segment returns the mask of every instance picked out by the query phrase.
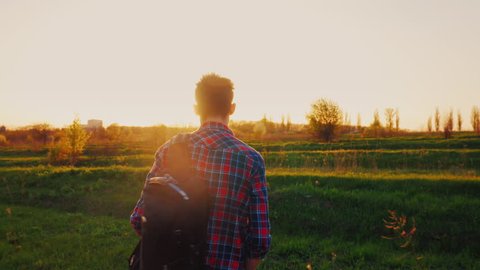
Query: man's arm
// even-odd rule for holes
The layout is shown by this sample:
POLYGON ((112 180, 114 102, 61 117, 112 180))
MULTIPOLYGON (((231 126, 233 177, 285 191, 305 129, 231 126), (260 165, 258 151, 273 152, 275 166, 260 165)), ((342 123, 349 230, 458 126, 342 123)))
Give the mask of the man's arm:
POLYGON ((251 259, 247 259, 246 266, 246 270, 256 270, 258 266, 261 262, 261 259, 257 258, 254 259, 250 258, 251 259))
MULTIPOLYGON (((164 158, 166 154, 168 147, 169 143, 167 142, 158 149, 155 155, 155 160, 153 165, 146 177, 144 188, 149 178, 161 175, 165 167, 165 160, 164 158)), ((139 200, 134 208, 130 217, 130 222, 137 235, 141 237, 141 225, 142 221, 141 219, 144 214, 144 208, 143 193, 141 193, 139 200)))
POLYGON ((263 159, 259 156, 258 160, 255 161, 251 179, 250 188, 249 219, 249 233, 248 237, 249 241, 247 244, 247 269, 256 269, 262 258, 264 258, 270 247, 271 238, 270 231, 270 224, 268 210, 268 198, 265 171, 265 167, 263 159))

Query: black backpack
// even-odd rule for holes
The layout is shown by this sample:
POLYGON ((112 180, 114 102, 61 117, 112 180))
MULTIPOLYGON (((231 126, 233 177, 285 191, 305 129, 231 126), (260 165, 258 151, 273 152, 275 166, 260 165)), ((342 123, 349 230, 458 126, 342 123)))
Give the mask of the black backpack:
POLYGON ((184 135, 179 137, 169 146, 166 157, 166 175, 152 178, 143 190, 144 208, 144 215, 142 219, 142 238, 129 260, 130 269, 151 270, 188 270, 205 269, 204 261, 206 250, 206 235, 208 219, 208 184, 204 181, 195 177, 191 164, 191 156, 188 150, 188 137, 184 135))

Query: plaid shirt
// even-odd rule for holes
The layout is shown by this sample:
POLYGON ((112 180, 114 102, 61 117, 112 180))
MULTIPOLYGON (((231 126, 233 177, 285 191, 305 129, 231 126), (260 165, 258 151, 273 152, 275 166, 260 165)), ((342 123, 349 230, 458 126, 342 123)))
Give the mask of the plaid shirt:
MULTIPOLYGON (((213 201, 210 210, 207 239, 208 249, 206 263, 210 269, 243 269, 246 258, 263 258, 269 250, 271 238, 270 233, 270 224, 268 214, 268 200, 264 160, 258 152, 234 137, 233 132, 225 125, 215 122, 207 122, 189 136, 189 148, 197 175, 203 180, 209 182, 209 194, 213 201)), ((165 156, 171 143, 178 137, 174 137, 158 149, 155 155, 155 162, 146 179, 161 175, 165 164, 165 156)), ((141 217, 143 213, 143 200, 141 196, 130 218, 134 230, 140 235, 141 229, 141 217)))

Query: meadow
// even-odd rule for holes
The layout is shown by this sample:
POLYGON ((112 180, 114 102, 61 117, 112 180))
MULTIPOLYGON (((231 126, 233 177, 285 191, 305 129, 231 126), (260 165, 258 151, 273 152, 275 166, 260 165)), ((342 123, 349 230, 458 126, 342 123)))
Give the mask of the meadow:
MULTIPOLYGON (((342 140, 329 144, 310 141, 254 141, 250 143, 264 156, 267 166, 273 241, 271 250, 260 269, 346 269, 480 269, 480 138, 470 135, 447 140, 426 136, 408 136, 395 138, 342 140), (404 228, 407 234, 395 239, 384 239, 396 235, 383 220, 388 221, 389 209, 407 218, 404 228)), ((127 258, 138 240, 130 226, 128 217, 139 195, 146 174, 153 161, 154 148, 140 145, 89 145, 76 167, 62 166, 49 166, 46 159, 47 149, 0 148, 0 269, 127 269, 127 258)))

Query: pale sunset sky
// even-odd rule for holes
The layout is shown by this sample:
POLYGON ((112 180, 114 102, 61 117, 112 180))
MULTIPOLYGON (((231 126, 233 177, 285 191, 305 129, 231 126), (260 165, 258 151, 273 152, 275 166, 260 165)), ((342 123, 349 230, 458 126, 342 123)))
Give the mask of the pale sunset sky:
POLYGON ((427 119, 438 105, 443 116, 449 109, 462 112, 465 128, 470 129, 470 111, 473 105, 480 105, 480 1, 454 0, 387 0, 367 1, 355 0, 227 1, 203 1, 44 0, 40 1, 0 0, 0 125, 14 127, 43 122, 62 127, 78 116, 84 123, 89 119, 102 119, 105 125, 117 122, 123 125, 186 124, 197 125, 198 121, 193 112, 195 84, 204 73, 213 72, 229 77, 234 81, 237 110, 233 120, 259 120, 265 114, 278 122, 282 115, 289 114, 293 122, 304 123, 312 102, 323 97, 335 101, 350 115, 354 124, 360 112, 363 126, 370 123, 375 109, 379 109, 382 119, 385 107, 399 108, 401 117, 401 127, 416 130, 425 128, 427 119))

